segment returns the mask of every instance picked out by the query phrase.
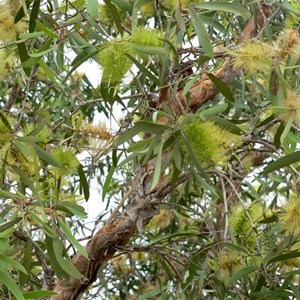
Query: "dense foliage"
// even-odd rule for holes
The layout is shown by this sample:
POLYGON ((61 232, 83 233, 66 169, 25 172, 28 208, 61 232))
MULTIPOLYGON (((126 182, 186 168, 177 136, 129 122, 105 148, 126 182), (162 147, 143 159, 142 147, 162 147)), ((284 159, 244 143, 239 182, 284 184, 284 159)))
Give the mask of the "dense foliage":
POLYGON ((299 279, 300 273, 300 87, 299 83, 300 53, 300 4, 298 0, 274 1, 126 0, 106 0, 101 4, 96 0, 46 0, 6 0, 0 2, 0 209, 0 299, 82 299, 107 299, 300 299, 299 279), (151 199, 161 194, 160 212, 156 207, 140 220, 140 209, 133 217, 132 208, 139 199, 151 199), (126 229, 126 238, 120 232, 116 243, 109 234, 128 215, 137 230, 126 229), (91 83, 95 63, 103 71, 97 87, 91 83), (92 223, 85 210, 90 204, 99 215, 92 223), (65 288, 80 286, 68 296, 58 287, 61 279, 65 288), (85 248, 90 236, 103 237, 101 245, 93 241, 85 248), (100 263, 93 269, 81 262, 88 259, 100 263), (95 247, 103 250, 98 258, 91 255, 95 247), (83 63, 86 70, 84 74, 78 69, 83 63), (97 186, 97 192, 90 188, 91 184, 97 186))

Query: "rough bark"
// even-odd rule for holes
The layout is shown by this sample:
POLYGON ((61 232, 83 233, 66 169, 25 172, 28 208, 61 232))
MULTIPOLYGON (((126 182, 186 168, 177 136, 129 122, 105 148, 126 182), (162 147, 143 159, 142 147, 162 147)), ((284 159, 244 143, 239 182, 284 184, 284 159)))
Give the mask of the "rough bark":
MULTIPOLYGON (((99 268, 115 254, 119 247, 126 245, 133 235, 141 232, 143 226, 147 224, 151 218, 159 212, 159 205, 162 201, 171 191, 172 187, 170 182, 162 182, 155 192, 149 194, 149 190, 145 189, 145 179, 150 180, 152 175, 145 167, 141 167, 141 170, 136 177, 132 184, 131 202, 127 206, 123 214, 102 228, 91 238, 86 247, 89 259, 84 258, 81 254, 77 253, 72 261, 77 268, 84 276, 83 280, 79 280, 72 278, 58 281, 54 289, 57 295, 48 298, 51 300, 79 300, 87 288, 97 279, 97 275, 99 268)), ((189 108, 193 111, 207 101, 214 98, 217 93, 217 91, 211 80, 205 74, 190 89, 188 102, 185 97, 182 89, 178 90, 176 95, 177 99, 167 100, 165 101, 176 115, 181 115, 182 107, 186 108, 189 103, 189 108)), ((246 23, 245 28, 237 42, 243 42, 255 36, 256 28, 261 29, 267 16, 264 5, 258 10, 260 24, 256 26, 254 16, 246 23)), ((233 69, 230 58, 224 63, 224 66, 213 74, 226 83, 230 83, 236 74, 233 69)), ((181 176, 178 181, 179 184, 188 179, 184 176, 181 176)))

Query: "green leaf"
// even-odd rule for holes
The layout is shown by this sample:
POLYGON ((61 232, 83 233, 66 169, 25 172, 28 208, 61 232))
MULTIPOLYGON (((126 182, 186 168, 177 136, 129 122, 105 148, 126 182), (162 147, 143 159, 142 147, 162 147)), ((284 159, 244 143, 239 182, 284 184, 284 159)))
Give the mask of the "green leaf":
POLYGON ((153 290, 143 295, 138 297, 138 300, 152 299, 156 299, 158 298, 154 296, 157 296, 161 294, 161 289, 155 289, 157 290, 153 290))
POLYGON ((29 31, 30 33, 35 31, 36 25, 36 20, 38 17, 40 6, 40 0, 35 0, 32 7, 30 15, 29 26, 29 31))
POLYGON ((211 73, 207 73, 207 75, 211 80, 215 86, 218 91, 229 100, 232 101, 234 101, 234 97, 230 89, 229 88, 223 81, 212 74, 211 73))
POLYGON ((273 263, 279 261, 283 261, 295 258, 300 257, 300 252, 291 252, 282 254, 279 255, 274 257, 267 262, 267 264, 273 263))
POLYGON ((202 2, 200 3, 193 3, 192 5, 194 8, 207 9, 207 10, 220 11, 228 12, 239 15, 243 16, 246 18, 247 18, 251 15, 250 14, 249 10, 245 7, 241 5, 231 3, 221 2, 202 2))
POLYGON ((15 282, 9 275, 8 273, 0 269, 0 282, 2 282, 12 293, 16 298, 18 300, 23 300, 25 299, 16 283, 15 282))
POLYGON ((56 209, 71 213, 81 218, 86 218, 87 215, 83 207, 75 203, 64 201, 60 201, 60 202, 54 205, 53 207, 56 209))
POLYGON ((2 254, 0 254, 0 261, 1 261, 11 266, 15 269, 20 271, 25 274, 27 274, 27 272, 25 268, 17 261, 13 259, 10 257, 6 256, 2 254))
POLYGON ((249 275, 249 274, 254 272, 258 270, 259 268, 255 266, 247 266, 236 272, 231 276, 227 282, 227 286, 232 284, 245 277, 249 275))
POLYGON ((224 104, 217 105, 213 105, 213 106, 203 110, 199 113, 200 117, 205 120, 206 119, 209 117, 217 115, 223 112, 228 108, 228 104, 226 103, 222 103, 224 104))
POLYGON ((90 23, 91 23, 97 18, 98 10, 98 0, 87 0, 86 6, 87 8, 87 18, 90 23))
POLYGON ((17 197, 16 195, 9 192, 5 191, 1 189, 0 190, 0 197, 3 197, 7 199, 11 199, 15 200, 17 197))
POLYGON ((133 152, 138 151, 142 149, 143 149, 150 144, 153 139, 151 136, 150 138, 139 141, 135 143, 129 147, 128 147, 127 151, 129 152, 133 152))
POLYGON ((248 255, 250 253, 247 250, 242 247, 235 244, 230 243, 226 242, 222 242, 221 244, 226 248, 232 250, 243 253, 248 255))
MULTIPOLYGON (((22 65, 27 61, 30 57, 28 53, 27 48, 25 44, 25 42, 21 42, 23 43, 17 43, 17 46, 19 55, 22 65)), ((24 71, 27 76, 30 76, 31 69, 23 66, 24 71)))
POLYGON ((41 30, 45 33, 50 37, 55 39, 59 39, 59 36, 51 31, 50 29, 41 22, 37 20, 36 19, 36 23, 40 30, 41 30))
POLYGON ((21 287, 23 287, 27 280, 28 280, 30 271, 32 266, 32 241, 30 237, 28 237, 26 244, 25 243, 23 254, 24 252, 22 263, 23 267, 26 269, 27 273, 28 274, 20 273, 19 278, 19 282, 21 287))
POLYGON ((0 118, 3 123, 7 128, 9 131, 12 131, 12 128, 9 122, 5 116, 1 111, 0 113, 0 118))
POLYGON ((0 232, 2 232, 12 227, 16 224, 22 220, 22 218, 21 217, 17 217, 16 219, 2 223, 0 226, 0 232))
POLYGON ((69 72, 68 72, 66 76, 62 82, 64 83, 69 77, 78 67, 96 54, 98 53, 98 50, 94 50, 92 51, 84 51, 79 53, 76 58, 72 61, 71 65, 73 66, 69 72))
POLYGON ((132 56, 131 55, 126 53, 126 57, 127 55, 131 61, 132 59, 132 61, 147 78, 148 76, 148 78, 159 86, 160 84, 160 82, 158 78, 151 72, 142 64, 132 56))
POLYGON ((270 163, 264 170, 263 173, 266 174, 290 165, 300 160, 300 151, 296 151, 281 158, 275 161, 270 163))
POLYGON ((226 119, 216 116, 211 116, 209 119, 213 121, 218 125, 222 127, 228 131, 234 134, 239 135, 245 134, 245 132, 240 128, 232 122, 226 119))
POLYGON ((72 234, 68 225, 69 224, 64 223, 61 218, 58 217, 57 219, 58 219, 60 226, 60 227, 69 241, 84 257, 88 259, 88 255, 85 248, 82 246, 72 234))
POLYGON ((45 298, 45 297, 57 295, 58 294, 52 291, 44 290, 40 290, 38 291, 32 291, 24 293, 23 295, 25 299, 38 299, 45 298))
POLYGON ((113 164, 110 168, 105 180, 104 185, 103 183, 102 197, 102 201, 104 201, 106 195, 109 189, 112 177, 116 168, 113 164))
POLYGON ((175 16, 177 23, 179 27, 182 32, 186 32, 186 28, 185 23, 183 18, 181 9, 179 5, 177 5, 176 8, 175 12, 175 16))
POLYGON ((161 172, 161 163, 162 157, 163 143, 161 143, 158 149, 158 152, 156 158, 155 169, 152 184, 150 190, 151 192, 154 189, 159 181, 161 172))
MULTIPOLYGON (((121 23, 121 19, 118 11, 116 6, 113 4, 112 4, 110 0, 104 0, 104 2, 110 11, 113 18, 115 24, 118 30, 122 35, 124 31, 124 30, 121 23)), ((97 5, 98 3, 98 1, 96 0, 93 1, 97 1, 97 5)))
POLYGON ((82 187, 84 195, 86 201, 88 201, 90 195, 89 186, 88 182, 86 178, 85 173, 84 173, 82 164, 79 164, 77 169, 80 181, 80 183, 82 187))
POLYGON ((133 50, 134 50, 140 53, 150 55, 155 55, 164 56, 168 55, 168 54, 167 50, 162 47, 150 46, 146 45, 142 45, 130 42, 127 44, 133 48, 133 50))
POLYGON ((189 13, 196 33, 197 34, 200 46, 201 46, 206 54, 211 58, 214 56, 213 47, 211 43, 210 38, 204 24, 201 19, 199 15, 196 12, 191 5, 188 8, 189 13))
POLYGON ((64 166, 58 161, 48 152, 43 149, 37 145, 35 144, 33 144, 33 146, 37 154, 41 159, 50 164, 56 167, 61 168, 64 166))
POLYGON ((66 272, 65 272, 58 262, 56 258, 55 252, 53 247, 53 243, 52 240, 54 239, 47 236, 46 235, 45 243, 47 251, 47 255, 48 255, 51 266, 59 279, 63 278, 67 278, 67 279, 71 276, 66 272))
POLYGON ((141 131, 146 132, 144 133, 158 134, 163 133, 165 130, 169 128, 169 126, 165 125, 163 125, 146 121, 144 121, 140 120, 142 121, 137 121, 135 124, 136 128, 137 128, 141 131))
POLYGON ((277 149, 279 149, 281 145, 281 136, 285 128, 285 127, 284 123, 280 123, 279 127, 278 127, 274 136, 274 144, 277 149))
POLYGON ((40 58, 38 62, 40 66, 44 71, 49 80, 53 82, 55 84, 57 84, 56 79, 56 75, 54 71, 41 59, 40 58))
POLYGON ((66 258, 62 256, 63 250, 63 246, 61 241, 57 238, 53 238, 52 241, 54 253, 56 259, 61 268, 70 276, 77 279, 81 279, 84 277, 83 276, 70 260, 71 259, 66 258))

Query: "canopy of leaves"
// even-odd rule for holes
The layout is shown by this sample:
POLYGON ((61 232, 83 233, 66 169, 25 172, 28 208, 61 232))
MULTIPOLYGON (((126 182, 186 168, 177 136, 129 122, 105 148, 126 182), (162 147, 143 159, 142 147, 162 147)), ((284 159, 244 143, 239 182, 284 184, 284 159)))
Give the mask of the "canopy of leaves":
POLYGON ((300 5, 298 0, 283 1, 107 0, 100 4, 97 0, 39 1, 2 0, 0 6, 0 299, 13 299, 96 299, 300 299, 299 279, 300 235, 300 28, 300 5), (98 215, 95 220, 86 214, 88 210, 98 215))

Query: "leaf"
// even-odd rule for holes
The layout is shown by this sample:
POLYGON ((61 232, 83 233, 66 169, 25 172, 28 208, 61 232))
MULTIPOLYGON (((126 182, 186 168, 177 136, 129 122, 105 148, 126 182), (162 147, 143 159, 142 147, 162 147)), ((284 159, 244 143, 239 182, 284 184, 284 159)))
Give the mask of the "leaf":
POLYGON ((296 151, 281 158, 275 161, 270 163, 264 170, 263 173, 266 174, 290 165, 300 160, 300 151, 296 151))
POLYGON ((17 299, 18 300, 23 300, 25 299, 16 283, 15 282, 9 275, 7 272, 0 269, 0 282, 2 282, 12 293, 17 299))
POLYGON ((267 264, 273 263, 279 261, 283 261, 295 258, 300 257, 300 252, 291 252, 282 254, 279 255, 274 257, 267 262, 267 264))
POLYGON ((230 132, 234 134, 239 135, 245 134, 245 132, 239 127, 232 122, 226 119, 216 116, 211 116, 209 119, 213 121, 218 125, 222 127, 230 132))
POLYGON ((82 164, 79 164, 77 169, 80 181, 80 183, 82 187, 84 195, 86 201, 88 201, 90 195, 89 186, 88 182, 85 175, 82 164))
POLYGON ((62 219, 58 217, 57 219, 58 219, 60 226, 60 227, 69 241, 84 257, 88 259, 88 255, 85 248, 82 246, 72 234, 68 225, 62 221, 62 219))
POLYGON ((106 195, 109 189, 112 177, 116 168, 113 164, 110 168, 105 180, 104 185, 103 183, 102 197, 102 201, 104 201, 106 195))
POLYGON ((57 261, 60 266, 68 275, 77 279, 81 279, 84 277, 83 276, 70 260, 71 259, 66 258, 62 256, 63 248, 63 246, 61 242, 58 238, 53 238, 52 241, 54 254, 57 261))
POLYGON ((45 33, 50 37, 55 39, 59 39, 59 36, 51 31, 50 29, 41 22, 37 20, 36 21, 37 26, 38 24, 39 29, 43 31, 45 33))
POLYGON ((16 195, 9 192, 5 191, 1 189, 0 190, 0 196, 5 198, 7 199, 11 199, 15 200, 17 197, 16 195))
POLYGON ((7 128, 9 131, 12 131, 12 128, 9 122, 3 113, 0 111, 0 118, 3 123, 7 128))
POLYGON ((53 82, 55 84, 57 84, 56 79, 56 75, 52 69, 41 59, 40 58, 38 62, 40 66, 44 71, 49 80, 53 82))
POLYGON ((161 172, 161 161, 162 157, 163 143, 161 143, 159 147, 158 152, 156 158, 155 169, 153 177, 152 184, 150 190, 151 191, 155 188, 159 181, 161 172))
POLYGON ((27 272, 25 268, 17 261, 13 259, 10 257, 6 256, 2 254, 0 254, 0 261, 1 261, 11 266, 15 269, 20 271, 25 274, 27 274, 27 272))
POLYGON ((150 46, 146 45, 142 45, 130 42, 128 42, 128 45, 132 47, 133 49, 134 50, 140 53, 150 55, 155 55, 164 56, 168 55, 168 54, 167 50, 162 47, 150 46))
POLYGON ((24 252, 22 263, 23 267, 26 269, 27 273, 28 274, 20 273, 19 278, 19 283, 21 287, 25 284, 29 277, 28 272, 29 274, 31 269, 32 263, 32 242, 31 238, 28 238, 25 247, 24 245, 24 249, 23 254, 24 252))
POLYGON ((222 242, 222 244, 225 248, 239 252, 241 252, 248 255, 250 253, 247 250, 242 247, 235 244, 230 243, 226 242, 222 242))
POLYGON ((126 57, 127 55, 131 61, 137 66, 142 73, 157 85, 159 86, 160 84, 160 82, 158 78, 152 73, 142 64, 132 56, 131 55, 126 53, 126 57))
POLYGON ((207 118, 212 116, 217 115, 223 112, 228 108, 228 104, 226 103, 222 103, 224 104, 216 105, 215 105, 206 109, 202 110, 199 114, 201 118, 205 120, 207 118))
POLYGON ((30 15, 29 26, 29 31, 30 33, 35 31, 36 25, 36 20, 38 17, 40 5, 40 0, 35 0, 32 7, 30 15))
POLYGON ((229 100, 232 101, 234 101, 234 97, 230 89, 229 88, 223 81, 212 74, 211 73, 207 73, 207 75, 211 80, 219 92, 229 100))
POLYGON ((87 10, 87 18, 90 23, 91 23, 97 18, 98 10, 98 0, 87 0, 86 4, 87 10))
POLYGON ((135 143, 129 147, 128 147, 127 151, 129 152, 133 152, 138 151, 144 148, 150 144, 153 139, 151 136, 150 138, 139 141, 135 143))
POLYGON ((33 146, 38 156, 43 160, 49 164, 50 164, 56 167, 61 168, 64 166, 58 161, 48 152, 43 149, 37 145, 35 144, 33 144, 33 146))
POLYGON ((249 275, 249 274, 254 272, 258 270, 259 268, 255 266, 247 266, 236 272, 231 276, 227 282, 227 286, 232 284, 245 277, 249 275))
POLYGON ((163 125, 146 121, 137 121, 135 124, 136 128, 137 128, 141 131, 146 132, 144 133, 158 134, 162 133, 167 129, 170 127, 166 125, 163 125))
MULTIPOLYGON (((112 1, 108 0, 104 0, 104 2, 109 10, 110 10, 112 17, 117 28, 120 33, 123 34, 124 30, 121 23, 121 19, 118 11, 115 5, 110 2, 112 1)), ((93 1, 97 1, 97 5, 98 5, 98 1, 96 0, 93 1)))
POLYGON ((98 53, 98 50, 94 50, 92 51, 84 51, 79 53, 76 58, 72 61, 71 65, 73 66, 69 72, 68 72, 66 76, 62 82, 64 83, 69 77, 78 67, 96 54, 98 53))
POLYGON ((221 2, 202 2, 200 3, 194 3, 191 5, 195 8, 206 9, 208 10, 221 11, 229 12, 235 14, 243 16, 247 19, 250 15, 250 13, 247 8, 241 5, 231 3, 221 2))
POLYGON ((48 255, 51 266, 59 279, 64 278, 64 277, 68 279, 70 276, 69 274, 64 271, 58 262, 55 255, 55 251, 54 250, 52 241, 53 239, 47 236, 46 235, 45 243, 47 251, 47 255, 48 255))
POLYGON ((16 219, 2 223, 0 226, 0 232, 2 232, 12 227, 20 221, 23 219, 21 217, 17 217, 16 219))
POLYGON ((32 291, 24 293, 23 295, 25 299, 38 299, 45 298, 45 297, 57 295, 58 294, 52 291, 44 290, 40 290, 38 291, 32 291))
POLYGON ((211 43, 210 38, 204 25, 200 17, 196 12, 191 5, 188 8, 189 13, 196 33, 197 34, 200 46, 201 46, 206 54, 211 58, 214 56, 213 47, 211 43))
POLYGON ((186 32, 186 28, 184 20, 182 16, 182 12, 180 7, 178 4, 176 7, 175 13, 175 17, 178 25, 181 31, 185 33, 186 32))
MULTIPOLYGON (((19 55, 22 65, 27 61, 30 57, 28 53, 27 48, 25 44, 25 42, 21 42, 23 43, 17 43, 17 46, 19 55)), ((26 67, 23 66, 24 71, 27 76, 30 76, 30 72, 31 72, 30 68, 26 67)))
POLYGON ((54 205, 53 207, 56 209, 68 212, 73 214, 81 218, 86 218, 87 215, 83 207, 75 203, 64 201, 60 201, 60 202, 54 205))
POLYGON ((143 295, 138 297, 138 300, 153 299, 157 299, 157 297, 154 297, 161 294, 161 290, 159 289, 155 289, 157 290, 153 290, 143 295))
POLYGON ((285 127, 284 123, 280 123, 279 127, 278 127, 274 136, 274 144, 277 149, 279 149, 281 145, 281 136, 285 128, 285 127))

